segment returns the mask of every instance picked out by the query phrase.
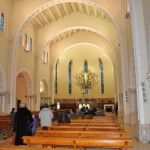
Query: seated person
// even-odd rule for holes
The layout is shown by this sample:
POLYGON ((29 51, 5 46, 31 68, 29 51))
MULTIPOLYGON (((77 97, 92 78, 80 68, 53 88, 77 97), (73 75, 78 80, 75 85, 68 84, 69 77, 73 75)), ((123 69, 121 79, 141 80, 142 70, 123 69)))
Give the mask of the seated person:
POLYGON ((70 119, 78 119, 80 117, 79 114, 76 113, 76 109, 73 108, 71 111, 71 114, 69 116, 70 119))
POLYGON ((69 117, 68 116, 67 112, 65 111, 63 112, 61 112, 58 116, 58 123, 71 123, 71 121, 69 117))
POLYGON ((101 108, 99 109, 95 112, 96 116, 105 116, 104 110, 101 108))
POLYGON ((12 108, 12 109, 10 113, 9 117, 13 119, 15 118, 15 114, 16 114, 15 108, 12 108))
POLYGON ((85 108, 83 106, 80 110, 79 114, 81 117, 84 116, 85 112, 85 108))
POLYGON ((91 112, 87 106, 85 108, 85 114, 91 114, 91 112))
POLYGON ((93 116, 97 115, 95 114, 97 110, 96 107, 93 107, 91 111, 91 113, 93 116))

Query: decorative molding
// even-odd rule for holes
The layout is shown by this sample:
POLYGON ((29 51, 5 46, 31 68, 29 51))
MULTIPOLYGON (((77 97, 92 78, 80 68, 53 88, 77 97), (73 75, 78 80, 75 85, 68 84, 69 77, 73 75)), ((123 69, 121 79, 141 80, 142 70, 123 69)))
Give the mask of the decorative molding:
POLYGON ((139 133, 138 138, 140 141, 148 141, 146 142, 150 141, 150 124, 139 124, 138 127, 139 132, 137 133, 139 133))
POLYGON ((128 91, 133 92, 137 91, 136 90, 136 87, 128 87, 128 91))

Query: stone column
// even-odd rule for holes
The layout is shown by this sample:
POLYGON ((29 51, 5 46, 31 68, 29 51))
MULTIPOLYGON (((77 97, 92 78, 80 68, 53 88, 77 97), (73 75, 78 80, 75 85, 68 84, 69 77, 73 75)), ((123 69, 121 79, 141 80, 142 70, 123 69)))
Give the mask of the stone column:
POLYGON ((130 1, 131 7, 131 18, 132 22, 133 38, 134 52, 135 60, 136 80, 137 98, 138 114, 137 133, 137 138, 141 141, 150 141, 150 116, 149 118, 150 110, 150 104, 148 96, 149 96, 150 87, 147 85, 149 84, 147 80, 145 75, 148 71, 148 60, 147 55, 148 57, 147 50, 145 26, 143 11, 143 5, 142 0, 132 0, 130 1))

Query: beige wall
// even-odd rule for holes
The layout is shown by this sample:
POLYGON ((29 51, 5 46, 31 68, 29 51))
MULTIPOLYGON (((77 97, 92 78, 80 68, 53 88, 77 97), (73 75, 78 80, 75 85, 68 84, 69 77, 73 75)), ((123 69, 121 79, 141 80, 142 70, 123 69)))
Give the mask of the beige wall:
POLYGON ((4 17, 5 22, 4 27, 4 31, 0 31, 0 63, 3 67, 4 71, 6 75, 7 78, 8 70, 8 65, 9 61, 8 60, 10 59, 8 59, 10 48, 9 46, 10 42, 11 38, 10 40, 9 33, 10 29, 9 27, 11 23, 10 24, 11 20, 11 14, 12 6, 10 0, 1 0, 0 3, 0 12, 3 12, 5 16, 4 17))
POLYGON ((35 38, 34 40, 34 31, 32 26, 31 25, 27 27, 25 31, 23 31, 22 36, 23 38, 24 36, 24 34, 27 33, 28 37, 32 37, 33 45, 32 43, 33 47, 32 52, 29 52, 25 51, 25 50, 24 46, 20 45, 19 45, 18 49, 17 64, 17 72, 24 69, 29 71, 32 76, 33 81, 34 79, 34 67, 35 55, 34 42, 35 38))

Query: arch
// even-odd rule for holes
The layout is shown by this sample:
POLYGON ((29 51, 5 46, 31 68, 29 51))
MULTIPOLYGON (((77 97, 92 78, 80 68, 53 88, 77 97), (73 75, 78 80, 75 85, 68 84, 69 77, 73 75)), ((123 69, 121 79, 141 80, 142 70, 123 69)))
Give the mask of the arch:
MULTIPOLYGON (((56 64, 58 59, 64 52, 68 50, 72 47, 76 46, 77 45, 86 44, 91 45, 98 48, 100 50, 104 51, 104 49, 100 47, 100 45, 93 44, 86 42, 79 42, 81 43, 76 43, 69 46, 62 50, 57 56, 54 62, 53 66, 57 65, 56 64)), ((112 62, 113 66, 114 65, 112 59, 109 60, 112 62)), ((109 58, 110 58, 108 54, 106 53, 108 57, 109 58)), ((55 67, 53 67, 53 68, 54 68, 55 67)))
POLYGON ((108 16, 109 16, 110 19, 114 25, 118 33, 119 39, 121 36, 121 34, 120 29, 117 23, 111 14, 107 11, 106 10, 106 9, 102 8, 102 5, 101 7, 98 3, 94 2, 90 1, 92 0, 62 0, 64 1, 60 0, 53 0, 55 1, 51 1, 44 4, 40 6, 36 9, 31 12, 26 18, 20 26, 17 33, 14 41, 15 41, 13 45, 13 51, 15 51, 17 47, 19 39, 23 30, 28 23, 30 23, 31 20, 38 14, 44 10, 48 8, 58 4, 70 2, 74 2, 86 4, 99 10, 100 11, 101 11, 108 16))
POLYGON ((41 78, 43 79, 39 80, 43 82, 45 95, 47 98, 49 96, 48 87, 48 83, 46 79, 45 78, 41 78))
POLYGON ((24 77, 27 84, 28 95, 33 95, 34 92, 33 83, 32 77, 30 73, 26 70, 22 70, 18 71, 18 72, 16 76, 16 77, 20 74, 22 74, 24 77))
POLYGON ((99 38, 104 39, 105 42, 106 40, 105 44, 107 41, 108 46, 109 44, 112 49, 112 54, 113 52, 116 57, 116 54, 114 52, 115 48, 112 42, 113 41, 111 41, 102 33, 95 29, 91 27, 83 26, 70 26, 72 27, 68 27, 63 29, 59 31, 54 33, 55 34, 49 34, 49 37, 46 42, 45 40, 45 44, 44 42, 42 49, 41 47, 40 57, 42 55, 42 51, 44 51, 44 50, 47 46, 55 37, 60 35, 61 34, 65 32, 69 32, 71 30, 75 30, 77 29, 90 31, 90 32, 99 36, 99 38))
MULTIPOLYGON (((70 2, 70 1, 72 2, 83 3, 95 8, 101 11, 107 15, 108 16, 109 16, 112 21, 112 22, 116 28, 118 33, 121 33, 118 25, 115 20, 110 13, 103 8, 99 4, 95 2, 91 2, 90 0, 63 0, 64 1, 58 0, 54 0, 56 1, 51 1, 44 4, 40 6, 29 14, 20 26, 18 31, 15 37, 15 38, 14 42, 15 41, 13 45, 13 51, 16 53, 15 51, 17 50, 18 42, 22 32, 26 25, 38 14, 44 10, 48 8, 58 4, 70 2)), ((47 43, 44 44, 43 48, 41 48, 41 51, 43 51, 43 50, 49 41, 48 39, 47 43)), ((121 34, 118 34, 119 37, 121 37, 121 34)), ((51 37, 52 39, 52 36, 51 37)))
MULTIPOLYGON (((54 74, 55 76, 55 68, 56 64, 59 59, 59 58, 63 53, 67 51, 72 47, 77 46, 75 45, 80 45, 84 43, 85 44, 87 44, 97 47, 99 50, 104 51, 100 46, 101 45, 96 45, 89 43, 82 42, 80 43, 76 43, 72 45, 67 47, 60 52, 55 59, 53 63, 52 71, 51 76, 52 74, 52 81, 51 79, 52 83, 51 82, 52 90, 52 99, 53 101, 54 97, 53 93, 56 93, 54 92, 55 88, 55 81, 54 83, 55 79, 53 78, 55 78, 54 74)), ((113 68, 114 66, 114 64, 111 59, 110 59, 110 63, 111 61, 113 68)), ((120 84, 118 82, 120 81, 116 80, 117 83, 115 84, 120 84)), ((108 58, 110 58, 109 56, 107 55, 108 58)))

